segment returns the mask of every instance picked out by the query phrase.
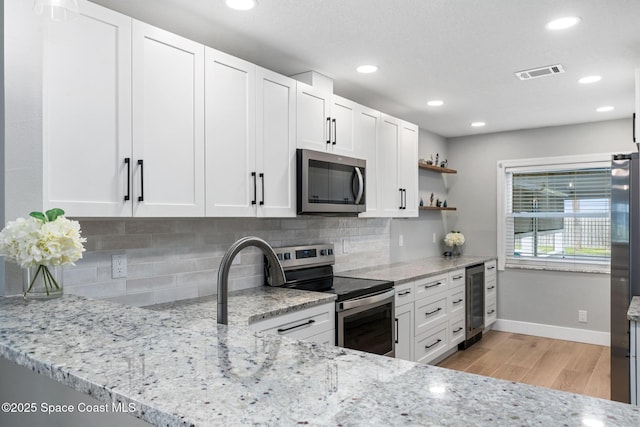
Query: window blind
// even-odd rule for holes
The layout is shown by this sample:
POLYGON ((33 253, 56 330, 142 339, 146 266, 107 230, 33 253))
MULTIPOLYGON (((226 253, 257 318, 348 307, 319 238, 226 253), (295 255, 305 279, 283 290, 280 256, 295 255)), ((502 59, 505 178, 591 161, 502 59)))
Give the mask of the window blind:
POLYGON ((610 226, 611 170, 609 166, 586 166, 570 165, 546 170, 542 167, 513 168, 505 170, 505 266, 510 267, 526 266, 530 268, 573 270, 583 271, 608 269, 610 258, 610 226))

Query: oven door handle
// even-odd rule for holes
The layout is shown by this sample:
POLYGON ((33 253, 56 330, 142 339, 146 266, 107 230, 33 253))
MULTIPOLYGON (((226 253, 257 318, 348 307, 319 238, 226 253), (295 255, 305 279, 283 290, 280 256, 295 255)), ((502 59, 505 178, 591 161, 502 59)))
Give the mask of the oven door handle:
POLYGON ((373 304, 383 301, 389 298, 392 298, 395 294, 395 289, 390 290, 382 293, 346 301, 338 303, 337 311, 343 311, 355 308, 373 304))

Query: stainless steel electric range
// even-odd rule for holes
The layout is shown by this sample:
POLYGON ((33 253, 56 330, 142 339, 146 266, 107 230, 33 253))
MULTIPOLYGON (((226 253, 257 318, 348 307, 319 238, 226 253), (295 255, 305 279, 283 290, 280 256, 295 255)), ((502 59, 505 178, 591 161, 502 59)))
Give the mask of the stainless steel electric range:
MULTIPOLYGON (((334 248, 332 244, 318 244, 316 245, 280 247, 274 250, 285 272, 286 282, 283 287, 320 292, 330 292, 337 295, 336 308, 336 337, 335 344, 342 347, 393 357, 395 353, 396 325, 394 309, 394 293, 393 282, 337 276, 332 272, 335 261, 334 248)), ((265 276, 269 274, 270 267, 265 257, 265 276)))

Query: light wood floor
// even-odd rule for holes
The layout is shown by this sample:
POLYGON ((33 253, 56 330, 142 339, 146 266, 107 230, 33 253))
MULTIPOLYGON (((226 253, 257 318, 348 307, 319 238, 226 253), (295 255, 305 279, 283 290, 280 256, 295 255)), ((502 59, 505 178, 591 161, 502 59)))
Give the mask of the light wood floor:
POLYGON ((602 398, 610 400, 610 356, 609 347, 524 335, 495 331, 489 331, 481 340, 464 351, 460 351, 441 362, 439 366, 456 370, 469 372, 492 377, 602 398))

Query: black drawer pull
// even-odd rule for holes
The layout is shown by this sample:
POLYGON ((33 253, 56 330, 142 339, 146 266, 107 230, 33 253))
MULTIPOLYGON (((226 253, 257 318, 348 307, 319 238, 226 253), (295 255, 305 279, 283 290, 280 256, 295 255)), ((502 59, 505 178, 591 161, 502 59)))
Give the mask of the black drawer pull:
POLYGON ((464 328, 460 327, 452 332, 454 333, 454 334, 459 332, 463 330, 463 329, 464 328))
POLYGON ((461 275, 457 275, 459 276, 455 276, 454 275, 453 280, 458 280, 463 278, 465 276, 461 275))
POLYGON ((283 328, 277 329, 277 332, 280 333, 286 332, 291 330, 306 326, 310 325, 316 322, 312 318, 305 323, 298 325, 286 328, 283 328))
POLYGON ((431 312, 427 312, 426 311, 425 316, 429 316, 438 312, 442 310, 441 306, 440 308, 439 306, 437 309, 431 312))
POLYGON ((411 293, 411 290, 408 290, 397 294, 398 296, 402 296, 407 295, 411 293))
POLYGON ((425 285, 425 289, 426 289, 442 285, 443 283, 440 281, 436 283, 431 285, 425 285))
POLYGON ((486 288, 489 290, 495 289, 495 285, 493 286, 486 288))
POLYGON ((455 301, 453 301, 453 304, 458 304, 464 301, 462 300, 464 299, 459 299, 455 301))
POLYGON ((496 310, 491 310, 486 313, 489 315, 490 315, 496 312, 494 311, 496 310))
POLYGON ((443 341, 440 339, 439 338, 436 342, 430 345, 425 346, 425 349, 428 349, 438 344, 443 341))
POLYGON ((144 176, 143 165, 143 161, 144 160, 140 159, 136 162, 140 167, 140 186, 141 192, 139 196, 138 197, 138 201, 140 202, 144 201, 144 176))
POLYGON ((495 266, 491 266, 487 267, 487 270, 490 270, 495 269, 495 266))

